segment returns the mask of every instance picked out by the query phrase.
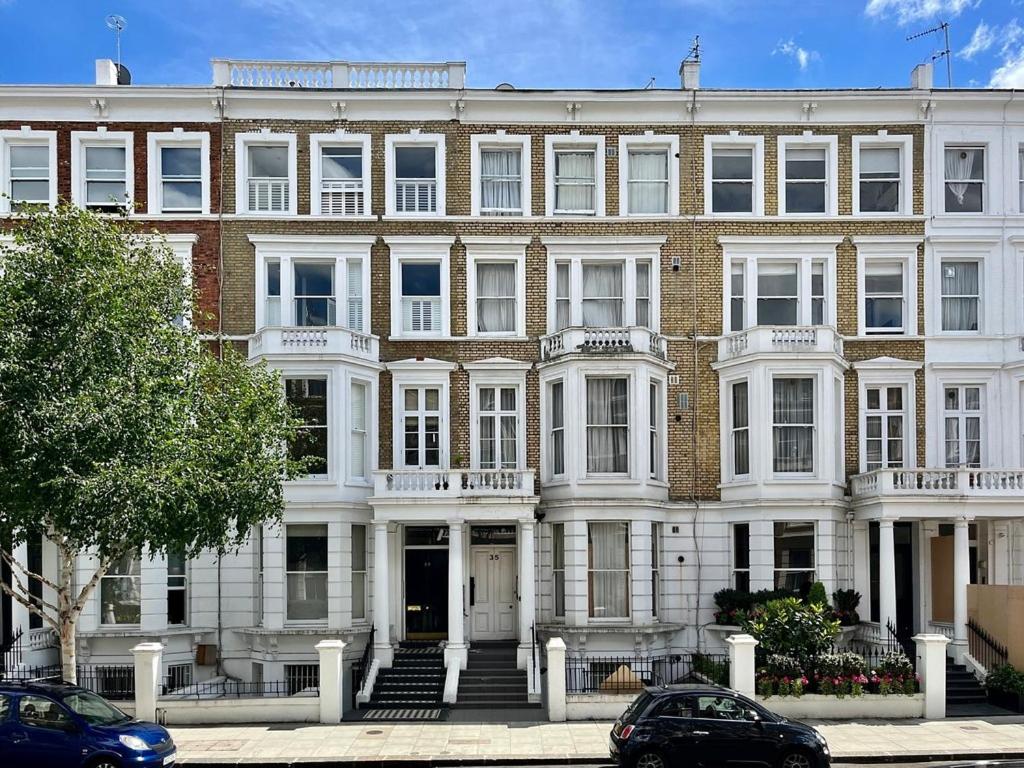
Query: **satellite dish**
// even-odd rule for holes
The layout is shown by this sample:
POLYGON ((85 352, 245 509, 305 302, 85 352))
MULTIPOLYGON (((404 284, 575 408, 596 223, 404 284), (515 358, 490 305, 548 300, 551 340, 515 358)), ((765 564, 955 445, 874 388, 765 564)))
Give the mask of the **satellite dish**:
POLYGON ((500 91, 511 91, 516 90, 515 86, 507 82, 503 82, 495 87, 495 90, 500 91))

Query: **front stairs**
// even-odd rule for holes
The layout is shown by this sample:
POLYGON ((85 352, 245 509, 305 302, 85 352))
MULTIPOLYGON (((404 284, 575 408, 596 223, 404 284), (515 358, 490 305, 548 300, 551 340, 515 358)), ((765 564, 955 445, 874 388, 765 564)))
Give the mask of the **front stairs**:
POLYGON ((986 704, 987 700, 986 692, 973 673, 964 665, 954 663, 952 658, 947 657, 946 678, 946 700, 947 706, 974 706, 986 704))
POLYGON ((540 708, 542 704, 529 701, 527 671, 517 668, 517 642, 484 642, 476 641, 469 647, 467 668, 460 673, 457 700, 453 707, 461 709, 527 709, 540 708))
POLYGON ((444 705, 442 701, 446 674, 442 649, 436 644, 405 643, 394 649, 393 667, 379 669, 369 702, 361 707, 367 711, 362 718, 368 720, 394 719, 403 720, 435 720, 440 718, 444 705))

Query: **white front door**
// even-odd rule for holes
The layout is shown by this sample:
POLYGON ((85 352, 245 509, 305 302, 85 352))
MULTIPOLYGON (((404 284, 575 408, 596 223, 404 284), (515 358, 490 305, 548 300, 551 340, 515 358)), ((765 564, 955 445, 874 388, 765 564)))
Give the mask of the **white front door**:
POLYGON ((516 562, 515 547, 482 547, 473 547, 472 562, 471 627, 473 640, 515 639, 516 602, 515 597, 516 562))

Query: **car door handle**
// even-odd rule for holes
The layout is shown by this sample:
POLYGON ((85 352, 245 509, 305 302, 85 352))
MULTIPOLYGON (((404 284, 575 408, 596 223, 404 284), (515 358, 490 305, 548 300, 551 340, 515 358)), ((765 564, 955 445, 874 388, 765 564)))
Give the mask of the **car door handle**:
POLYGON ((699 730, 695 730, 691 733, 696 736, 703 736, 710 735, 708 731, 699 730))
POLYGON ((13 743, 20 743, 28 740, 27 734, 18 732, 13 732, 10 737, 10 741, 13 743))

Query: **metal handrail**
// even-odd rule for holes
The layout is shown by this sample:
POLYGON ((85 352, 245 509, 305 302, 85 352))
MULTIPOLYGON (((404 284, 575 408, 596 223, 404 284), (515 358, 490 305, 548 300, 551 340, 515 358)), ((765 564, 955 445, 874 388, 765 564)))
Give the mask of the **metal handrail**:
POLYGON ((10 637, 8 641, 0 645, 0 680, 8 670, 16 667, 22 662, 23 656, 22 640, 24 632, 23 628, 19 627, 15 633, 10 637))
POLYGON ((968 647, 970 655, 988 671, 998 666, 1005 665, 1008 661, 1008 649, 996 639, 973 619, 969 619, 967 623, 968 635, 968 647))

